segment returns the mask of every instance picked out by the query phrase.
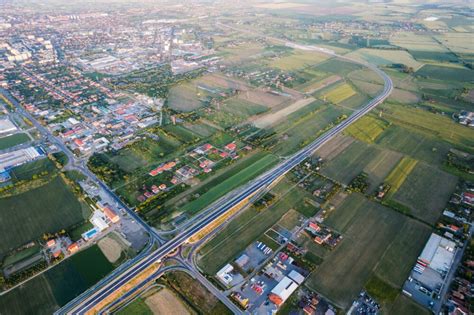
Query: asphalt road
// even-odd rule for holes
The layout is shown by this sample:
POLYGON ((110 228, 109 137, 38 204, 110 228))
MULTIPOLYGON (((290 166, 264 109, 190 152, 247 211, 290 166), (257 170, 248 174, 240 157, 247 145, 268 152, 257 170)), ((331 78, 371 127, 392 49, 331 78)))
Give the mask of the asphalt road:
POLYGON ((142 259, 99 288, 92 294, 88 295, 85 299, 78 300, 74 300, 56 313, 59 314, 84 314, 93 308, 96 304, 117 290, 155 262, 159 261, 171 252, 175 250, 192 236, 207 226, 223 214, 258 191, 267 187, 280 177, 284 175, 311 155, 319 148, 345 129, 385 100, 389 96, 393 89, 393 84, 390 78, 382 71, 373 65, 361 62, 342 56, 336 54, 328 49, 285 42, 285 45, 302 50, 317 51, 335 57, 365 66, 379 75, 384 81, 384 87, 383 91, 362 108, 356 111, 345 120, 325 133, 310 144, 285 160, 275 167, 257 178, 238 190, 238 193, 230 193, 227 198, 223 199, 205 211, 206 215, 201 217, 170 240, 165 243, 159 248, 142 259))

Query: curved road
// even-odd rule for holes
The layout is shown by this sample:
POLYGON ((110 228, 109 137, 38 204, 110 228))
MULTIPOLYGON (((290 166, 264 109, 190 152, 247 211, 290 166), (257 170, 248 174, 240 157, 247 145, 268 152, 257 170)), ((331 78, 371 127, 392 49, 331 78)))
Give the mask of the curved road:
POLYGON ((382 92, 363 107, 355 112, 345 120, 319 137, 307 146, 283 161, 278 165, 247 184, 243 187, 238 189, 238 193, 233 192, 227 195, 227 198, 211 206, 206 210, 206 214, 164 244, 156 250, 149 254, 114 278, 110 279, 93 293, 82 299, 74 300, 56 313, 59 314, 85 314, 106 297, 110 295, 154 263, 161 260, 184 243, 192 236, 210 224, 216 219, 238 204, 251 196, 256 192, 264 189, 310 156, 319 148, 345 129, 385 100, 393 90, 393 84, 391 80, 383 71, 372 65, 338 55, 334 52, 327 49, 314 46, 301 45, 289 42, 284 42, 287 46, 303 50, 315 51, 365 66, 379 75, 384 81, 384 87, 382 92))

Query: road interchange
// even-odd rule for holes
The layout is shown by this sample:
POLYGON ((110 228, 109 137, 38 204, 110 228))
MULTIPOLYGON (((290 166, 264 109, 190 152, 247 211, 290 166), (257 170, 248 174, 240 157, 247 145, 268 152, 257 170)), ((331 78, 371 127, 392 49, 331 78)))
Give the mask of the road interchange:
MULTIPOLYGON (((373 65, 338 55, 334 52, 327 49, 314 46, 301 45, 285 41, 285 45, 298 49, 315 51, 329 55, 333 57, 352 62, 366 67, 378 74, 384 81, 383 90, 363 107, 329 130, 298 152, 287 158, 274 167, 235 192, 231 192, 227 196, 205 210, 205 215, 200 217, 171 239, 167 241, 154 251, 127 265, 129 268, 121 268, 121 272, 114 277, 110 277, 99 286, 95 287, 95 291, 85 295, 81 295, 81 299, 75 299, 55 313, 58 314, 85 314, 91 310, 99 303, 155 263, 159 262, 169 254, 177 249, 191 237, 208 226, 221 216, 236 206, 247 200, 256 193, 266 188, 313 154, 319 148, 340 133, 349 126, 368 113, 385 100, 393 90, 393 84, 390 78, 382 71, 373 65)), ((116 197, 120 203, 122 202, 116 197)), ((282 40, 271 38, 275 40, 282 40)))

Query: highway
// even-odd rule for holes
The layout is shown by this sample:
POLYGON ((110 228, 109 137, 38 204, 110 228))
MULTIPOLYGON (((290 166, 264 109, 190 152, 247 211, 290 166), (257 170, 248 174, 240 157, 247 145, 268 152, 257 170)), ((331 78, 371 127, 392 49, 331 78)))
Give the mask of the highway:
POLYGON ((99 288, 95 293, 88 296, 80 301, 74 301, 73 305, 67 305, 62 309, 57 312, 57 314, 84 314, 91 310, 101 301, 110 295, 150 266, 154 263, 161 260, 184 243, 192 236, 210 224, 216 219, 238 204, 251 196, 256 192, 266 188, 277 179, 284 175, 307 158, 311 156, 315 151, 360 118, 368 113, 387 98, 393 90, 393 84, 390 78, 382 71, 373 65, 361 62, 342 56, 336 54, 332 51, 314 46, 308 46, 285 42, 285 45, 298 49, 317 51, 325 54, 365 66, 379 75, 384 81, 384 87, 382 92, 363 107, 355 112, 345 120, 326 132, 304 148, 281 162, 281 163, 252 181, 242 188, 237 189, 238 193, 232 192, 225 198, 205 210, 206 215, 200 217, 173 238, 163 244, 158 249, 147 255, 135 264, 124 271, 118 276, 99 288))

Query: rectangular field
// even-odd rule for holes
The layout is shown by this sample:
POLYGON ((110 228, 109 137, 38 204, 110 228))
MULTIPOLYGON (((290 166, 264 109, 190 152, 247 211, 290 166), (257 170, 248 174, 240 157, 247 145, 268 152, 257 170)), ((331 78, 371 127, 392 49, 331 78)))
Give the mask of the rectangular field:
POLYGON ((418 163, 406 179, 403 184, 393 196, 393 200, 411 208, 411 213, 418 218, 430 224, 434 224, 436 222, 450 197, 455 189, 458 179, 454 176, 424 163, 418 163))
POLYGON ((395 194, 402 185, 411 172, 415 167, 418 161, 408 157, 403 157, 394 169, 390 173, 384 181, 391 186, 387 197, 390 198, 395 194))
POLYGON ((307 67, 321 62, 329 58, 327 56, 319 53, 313 52, 308 52, 296 51, 289 55, 275 60, 270 63, 270 66, 273 67, 278 68, 285 71, 290 71, 299 69, 307 67))
POLYGON ((356 94, 356 92, 349 84, 345 83, 336 87, 323 95, 323 99, 324 98, 332 103, 337 104, 338 104, 356 94))
POLYGON ((62 306, 94 284, 111 271, 113 267, 107 260, 100 250, 97 245, 95 245, 82 251, 29 281, 27 283, 0 297, 0 314, 51 314, 62 306))
POLYGON ((388 126, 388 124, 382 120, 378 119, 373 116, 368 116, 364 116, 355 123, 348 127, 344 132, 344 133, 353 137, 359 140, 369 143, 374 143, 378 137, 388 126))
POLYGON ((2 211, 0 217, 0 237, 2 241, 0 244, 0 252, 2 253, 15 248, 27 242, 40 237, 44 233, 49 232, 53 233, 87 219, 88 213, 83 213, 83 207, 61 178, 58 176, 46 185, 40 187, 15 196, 0 199, 0 208, 2 211))
POLYGON ((245 183, 273 165, 279 160, 275 155, 266 155, 251 166, 230 177, 219 184, 213 187, 208 191, 197 199, 187 204, 180 209, 183 211, 192 214, 196 213, 208 206, 213 202, 230 191, 245 183))
POLYGON ((417 221, 408 218, 399 229, 398 235, 387 249, 374 270, 374 271, 377 276, 396 288, 401 288, 406 280, 408 276, 431 233, 432 229, 426 225, 417 221))
POLYGON ((426 64, 416 72, 416 75, 432 79, 441 80, 457 81, 466 83, 474 81, 474 71, 466 68, 456 67, 450 67, 434 65, 426 64))
POLYGON ((336 249, 327 254, 319 268, 313 272, 307 282, 308 287, 315 290, 336 303, 339 307, 347 309, 370 277, 373 269, 384 254, 386 250, 398 235, 400 226, 408 219, 400 214, 384 207, 379 204, 366 200, 363 196, 356 194, 351 194, 344 202, 342 206, 335 210, 325 223, 343 232, 343 239, 336 249), (342 208, 345 215, 337 215, 342 208))
POLYGON ((18 133, 4 137, 0 137, 0 150, 2 150, 8 148, 30 141, 30 140, 29 136, 25 133, 18 133))

